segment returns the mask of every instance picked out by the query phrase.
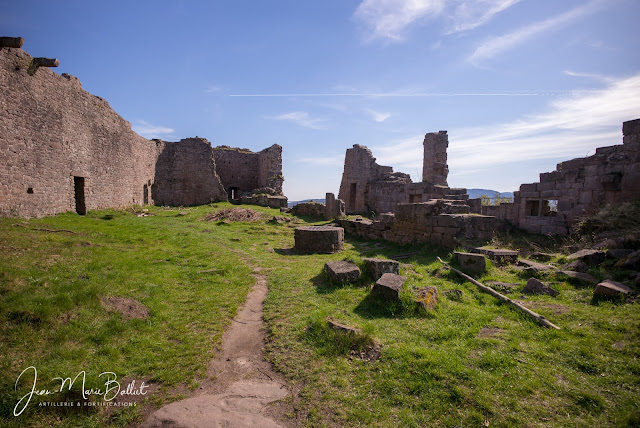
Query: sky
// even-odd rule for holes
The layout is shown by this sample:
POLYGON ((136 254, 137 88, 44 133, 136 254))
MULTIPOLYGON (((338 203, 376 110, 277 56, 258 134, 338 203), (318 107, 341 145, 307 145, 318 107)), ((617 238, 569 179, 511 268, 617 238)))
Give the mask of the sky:
POLYGON ((76 75, 87 91, 103 98, 143 137, 173 141, 196 136, 207 138, 213 146, 228 145, 257 151, 276 143, 283 147, 284 194, 292 200, 324 197, 326 192, 338 193, 346 149, 358 143, 369 147, 379 163, 409 174, 419 182, 422 170, 422 143, 425 133, 448 130, 449 186, 514 191, 521 183, 538 182, 539 173, 554 170, 558 162, 595 153, 595 148, 622 143, 621 122, 640 118, 640 0, 367 0, 91 1, 0 0, 0 36, 25 37, 24 49, 33 56, 56 57, 62 62, 55 72, 76 75))

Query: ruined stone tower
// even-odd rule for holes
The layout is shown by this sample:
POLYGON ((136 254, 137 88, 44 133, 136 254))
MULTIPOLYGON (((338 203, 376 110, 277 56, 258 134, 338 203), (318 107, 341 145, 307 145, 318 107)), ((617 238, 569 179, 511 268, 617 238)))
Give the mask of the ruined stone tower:
POLYGON ((423 166, 422 181, 437 185, 448 186, 447 180, 448 174, 447 156, 448 140, 447 131, 440 131, 437 133, 427 133, 423 142, 424 149, 423 166))

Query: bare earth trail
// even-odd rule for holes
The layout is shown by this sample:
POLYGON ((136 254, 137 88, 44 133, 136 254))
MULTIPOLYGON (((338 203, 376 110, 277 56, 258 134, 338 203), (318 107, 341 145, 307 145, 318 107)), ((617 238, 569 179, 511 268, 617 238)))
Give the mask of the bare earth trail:
POLYGON ((265 341, 263 329, 263 302, 267 294, 266 277, 259 273, 261 268, 254 268, 255 283, 248 295, 244 306, 238 313, 223 336, 222 347, 208 368, 208 379, 202 382, 199 395, 167 405, 152 413, 140 427, 142 428, 173 427, 193 428, 200 427, 223 427, 228 428, 253 426, 266 428, 286 426, 275 421, 266 414, 267 406, 286 397, 289 393, 282 376, 274 372, 270 364, 263 359, 263 348, 265 341))

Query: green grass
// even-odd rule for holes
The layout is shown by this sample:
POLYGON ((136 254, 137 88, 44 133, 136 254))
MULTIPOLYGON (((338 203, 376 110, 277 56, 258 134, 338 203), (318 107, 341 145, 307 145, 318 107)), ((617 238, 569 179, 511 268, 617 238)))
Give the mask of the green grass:
MULTIPOLYGON (((149 400, 156 405, 176 399, 175 388, 194 388, 205 373, 223 331, 253 282, 249 262, 267 275, 269 289, 264 315, 268 330, 267 357, 299 393, 290 415, 306 426, 485 426, 635 426, 640 422, 640 351, 638 344, 640 313, 637 304, 591 303, 592 288, 562 282, 552 285, 562 293, 556 298, 537 296, 521 299, 518 287, 507 295, 519 299, 560 327, 561 331, 546 329, 442 268, 436 257, 448 258, 450 254, 429 246, 406 247, 347 238, 345 251, 331 255, 292 255, 294 223, 271 224, 267 220, 278 211, 251 206, 267 215, 263 221, 252 223, 205 222, 200 219, 213 210, 208 206, 186 209, 148 208, 152 216, 139 218, 133 211, 100 211, 81 217, 70 213, 38 220, 1 219, 0 296, 2 423, 11 426, 73 426, 122 425, 139 420, 138 409, 87 412, 61 411, 33 406, 18 419, 10 415, 18 397, 12 385, 24 367, 37 366, 39 379, 75 375, 82 369, 93 375, 93 386, 100 386, 95 374, 105 371, 155 382, 162 386, 149 400), (401 303, 389 306, 370 296, 370 279, 342 286, 332 286, 322 268, 328 260, 350 260, 360 265, 363 257, 384 257, 419 252, 402 263, 401 274, 407 277, 401 303), (148 320, 127 320, 103 308, 99 300, 107 295, 138 299, 152 311, 148 320), (426 285, 436 286, 440 293, 438 307, 428 313, 417 310, 411 299, 415 290, 426 285), (363 335, 346 339, 326 327, 327 318, 361 329, 363 335), (380 358, 360 359, 352 353, 374 342, 381 346, 380 358), (74 230, 76 234, 44 232, 15 227, 14 222, 41 228, 74 230), (462 289, 462 299, 448 299, 441 293, 451 289, 462 289)), ((528 278, 512 268, 489 265, 489 271, 478 280, 525 283, 528 278)), ((511 246, 530 245, 553 250, 553 241, 518 235, 511 246)), ((597 278, 605 278, 611 265, 590 270, 597 278)), ((628 281, 628 273, 613 271, 619 280, 628 281)), ((547 274, 539 275, 543 281, 556 281, 547 274)))

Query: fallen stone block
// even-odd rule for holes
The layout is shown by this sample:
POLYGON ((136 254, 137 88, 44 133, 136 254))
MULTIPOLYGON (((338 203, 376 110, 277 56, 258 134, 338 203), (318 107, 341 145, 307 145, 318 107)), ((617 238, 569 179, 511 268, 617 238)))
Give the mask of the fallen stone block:
POLYGON ((352 327, 342 324, 330 319, 327 319, 330 328, 341 333, 348 335, 360 335, 362 332, 362 330, 357 328, 352 327))
POLYGON ((534 252, 530 257, 536 260, 543 261, 547 261, 551 260, 554 256, 555 255, 547 253, 539 252, 534 252))
POLYGON ((375 283, 372 290, 372 294, 377 295, 388 301, 393 301, 400 302, 400 293, 406 278, 402 276, 390 273, 385 273, 375 283))
POLYGON ((530 278, 525 286, 521 291, 524 294, 533 295, 540 294, 549 295, 555 297, 560 294, 558 291, 552 288, 535 278, 530 278))
POLYGON ((416 303, 426 310, 433 310, 437 307, 438 297, 438 292, 436 287, 431 286, 427 286, 417 290, 418 298, 417 296, 416 303))
POLYGON ((559 271, 556 275, 558 279, 567 280, 574 280, 578 282, 590 285, 598 284, 598 280, 591 275, 586 273, 570 271, 559 271))
POLYGON ((355 264, 345 261, 330 261, 325 264, 325 268, 332 282, 342 284, 355 282, 359 280, 361 275, 360 269, 355 264))
POLYGON ((611 249, 606 252, 606 257, 610 259, 617 260, 619 260, 629 256, 634 252, 634 250, 628 249, 611 249))
POLYGON ((606 258, 606 255, 603 251, 597 250, 584 249, 569 255, 567 258, 569 260, 581 260, 588 265, 592 266, 596 266, 604 262, 606 258))
POLYGON ((299 227, 295 229, 294 234, 295 243, 294 248, 297 252, 304 253, 334 253, 344 250, 344 229, 340 227, 322 226, 311 226, 309 227, 299 227))
POLYGON ((473 253, 483 254, 493 261, 499 264, 513 264, 517 262, 518 257, 519 253, 517 251, 505 249, 492 249, 481 247, 473 249, 473 253))
POLYGON ((399 274, 399 262, 394 260, 381 259, 375 258, 363 258, 364 266, 364 270, 370 274, 374 280, 378 280, 383 274, 388 273, 399 274))
POLYGON ((538 272, 547 271, 553 269, 554 269, 554 267, 547 264, 544 264, 531 261, 524 259, 522 259, 518 261, 518 265, 522 266, 526 269, 533 272, 538 272))
POLYGON ((628 295, 634 292, 632 289, 624 284, 611 280, 605 280, 605 281, 598 283, 594 291, 594 297, 617 297, 623 295, 628 295))
POLYGON ((615 266, 622 269, 640 269, 640 250, 638 250, 626 257, 618 261, 615 266))
POLYGON ((588 265, 584 262, 581 260, 575 260, 562 266, 562 269, 568 271, 581 272, 585 273, 588 269, 588 265))
POLYGON ((454 260, 459 264, 460 270, 468 274, 483 274, 486 270, 486 260, 484 255, 478 254, 458 252, 454 252, 453 256, 454 260))

